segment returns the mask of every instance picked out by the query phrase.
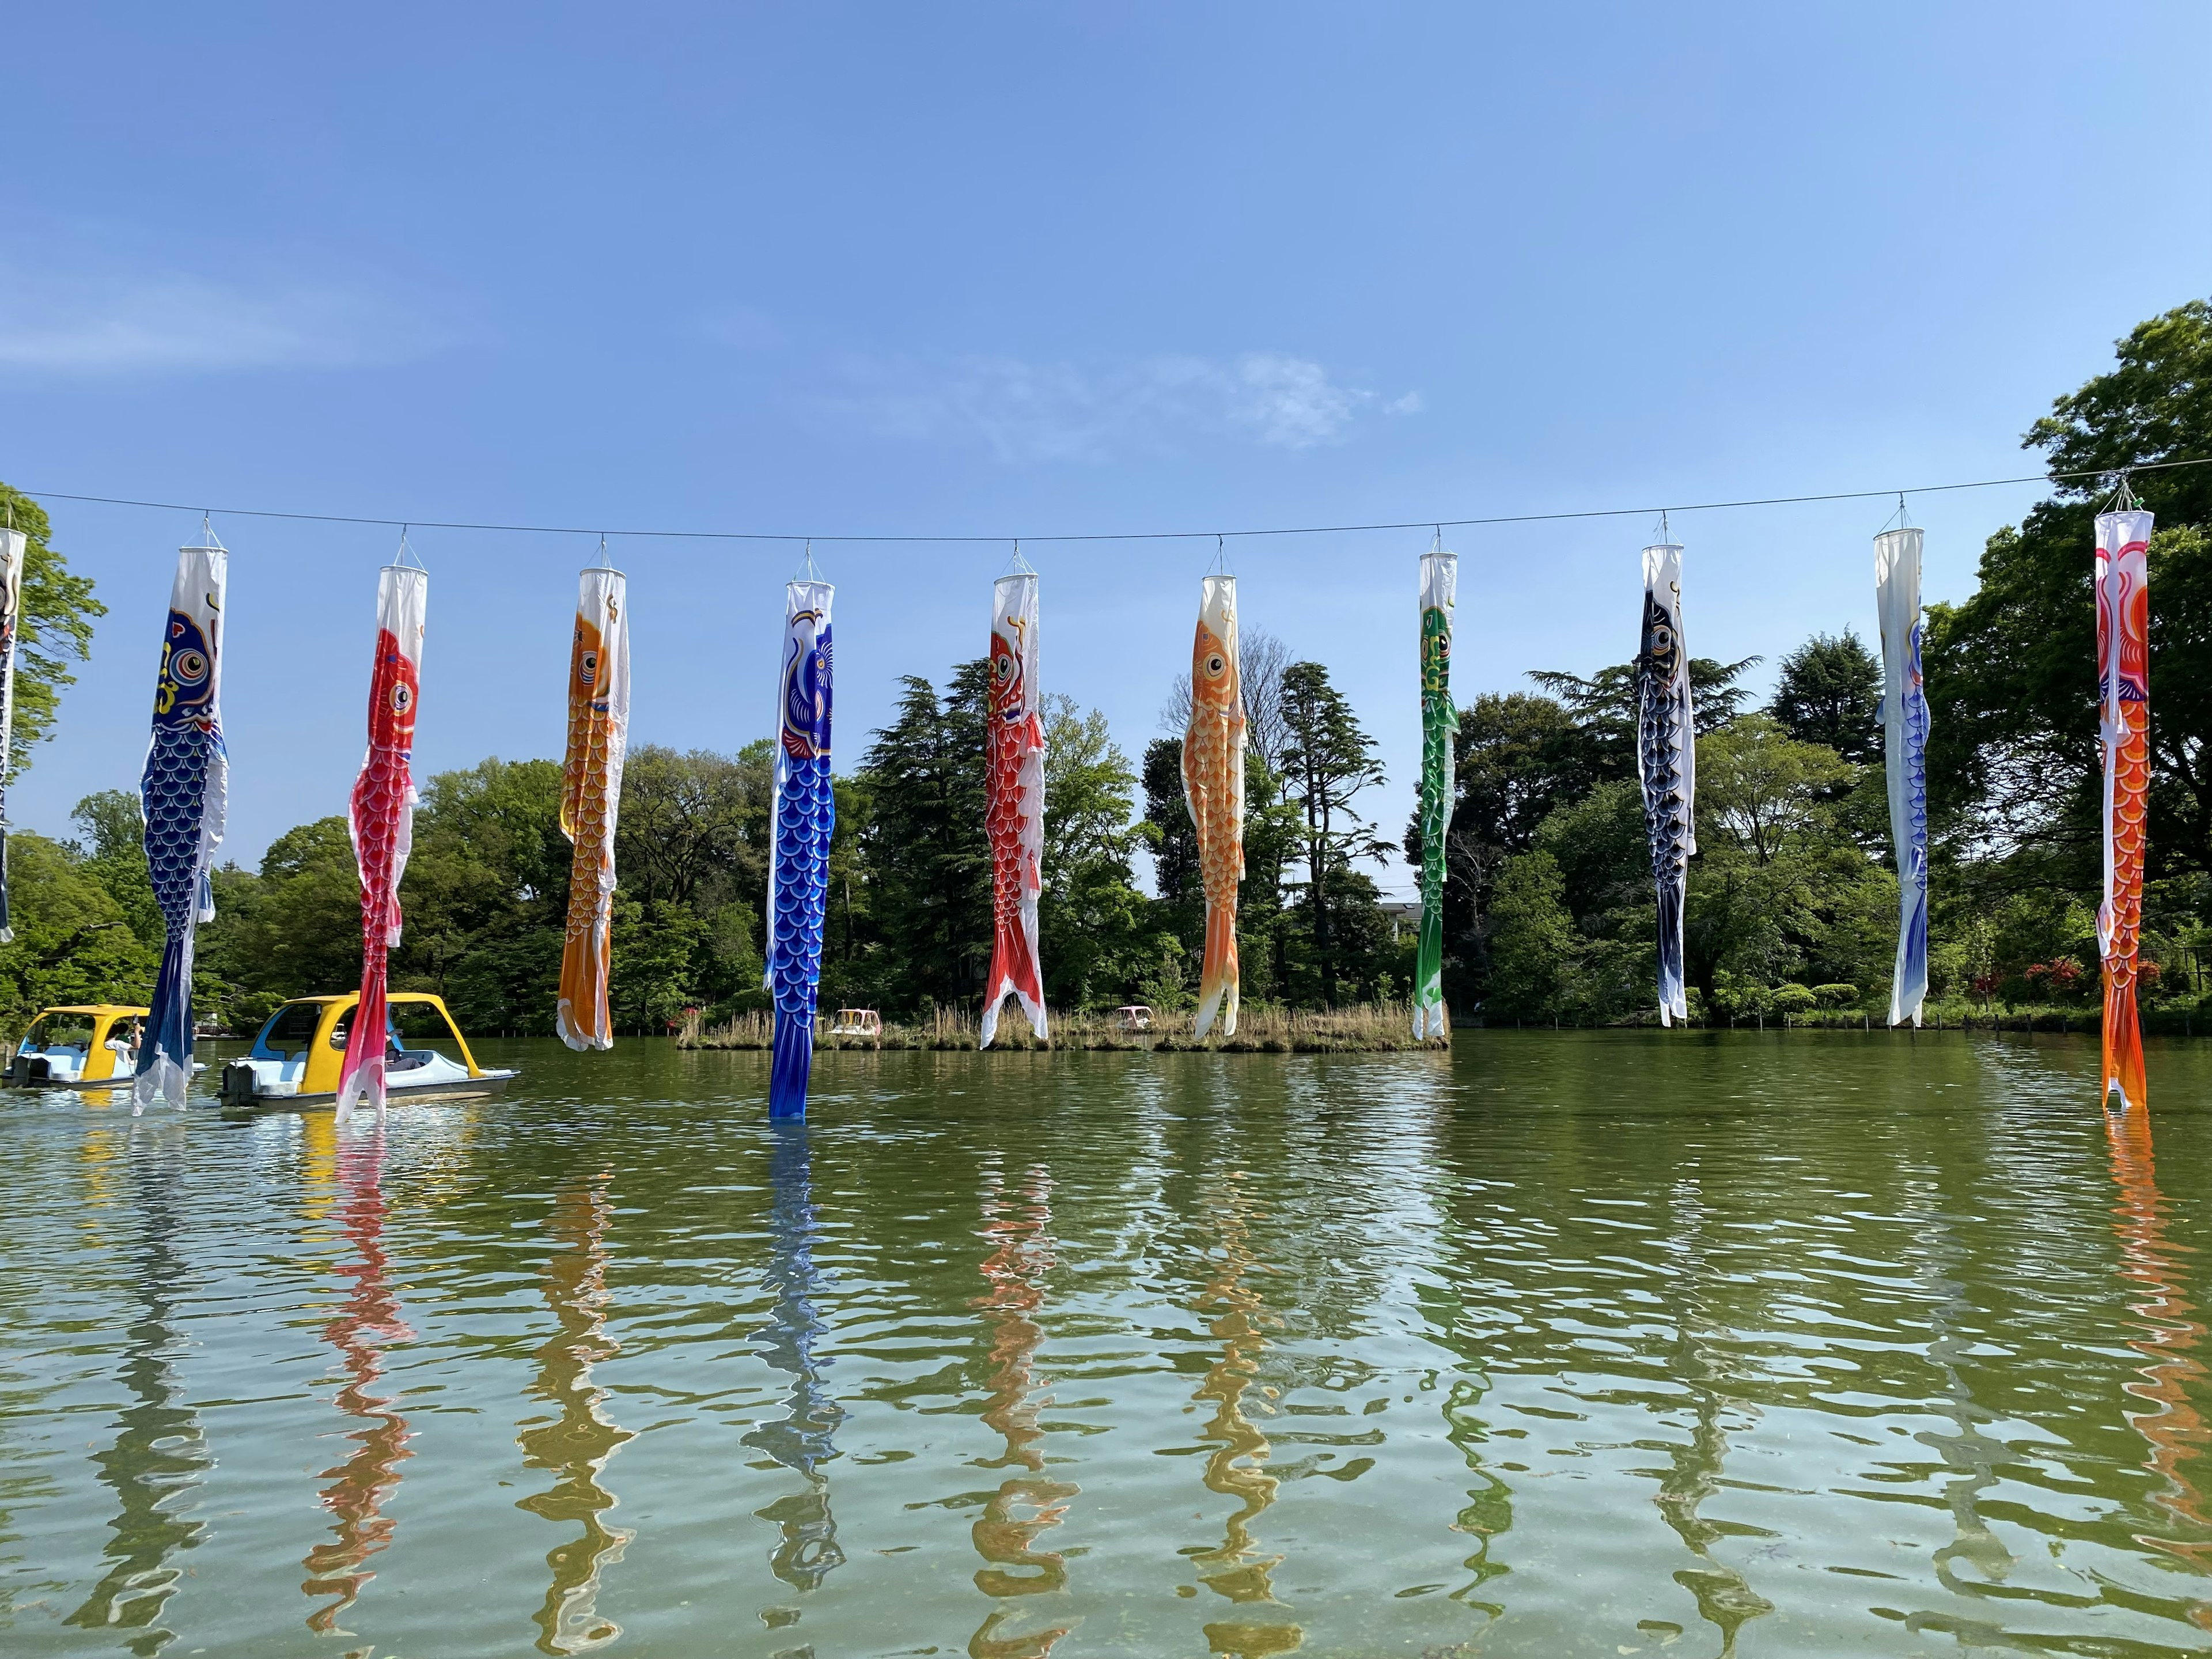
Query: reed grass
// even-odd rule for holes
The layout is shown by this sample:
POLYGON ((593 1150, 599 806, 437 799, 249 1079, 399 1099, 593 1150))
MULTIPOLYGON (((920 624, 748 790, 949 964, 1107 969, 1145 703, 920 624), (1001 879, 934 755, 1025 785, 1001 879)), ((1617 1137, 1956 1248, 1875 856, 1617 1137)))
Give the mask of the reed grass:
MULTIPOLYGON (((1272 1004, 1246 1003, 1241 1010, 1237 1034, 1225 1037, 1217 1029, 1202 1038, 1194 1036, 1190 1011, 1157 1012, 1149 1032, 1127 1032, 1111 1011, 1050 1011, 1048 1040, 1040 1042, 1012 1002, 1002 1011, 992 1051, 1057 1050, 1263 1053, 1382 1052, 1449 1047, 1449 1038, 1419 1042, 1413 1035, 1411 1003, 1393 1001, 1316 1011, 1286 1009, 1272 1004)), ((816 1049, 918 1050, 975 1049, 979 1034, 978 1016, 970 1009, 937 1007, 911 1022, 885 1024, 879 1037, 832 1036, 828 1018, 817 1021, 816 1049)), ((767 1012, 744 1012, 711 1028, 692 1020, 678 1036, 678 1046, 699 1048, 769 1049, 773 1043, 773 1020, 767 1012)))

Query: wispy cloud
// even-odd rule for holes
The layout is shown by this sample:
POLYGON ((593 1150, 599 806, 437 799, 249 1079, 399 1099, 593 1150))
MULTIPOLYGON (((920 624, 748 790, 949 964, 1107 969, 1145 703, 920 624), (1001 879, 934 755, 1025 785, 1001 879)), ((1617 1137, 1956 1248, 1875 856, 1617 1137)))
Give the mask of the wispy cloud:
POLYGON ((368 287, 340 285, 248 285, 177 273, 138 276, 90 276, 31 273, 0 264, 0 365, 67 377, 330 368, 405 360, 444 344, 444 335, 415 310, 368 287))
POLYGON ((1172 447, 1189 434, 1212 433, 1295 451, 1346 441, 1362 414, 1376 407, 1412 413, 1420 407, 1417 393, 1384 405, 1376 392, 1340 385, 1319 362, 1278 352, 1251 352, 1231 360, 1168 355, 1101 368, 982 356, 935 360, 850 358, 837 366, 838 389, 818 399, 824 410, 885 436, 923 441, 981 444, 1005 460, 1102 459, 1120 449, 1172 447))

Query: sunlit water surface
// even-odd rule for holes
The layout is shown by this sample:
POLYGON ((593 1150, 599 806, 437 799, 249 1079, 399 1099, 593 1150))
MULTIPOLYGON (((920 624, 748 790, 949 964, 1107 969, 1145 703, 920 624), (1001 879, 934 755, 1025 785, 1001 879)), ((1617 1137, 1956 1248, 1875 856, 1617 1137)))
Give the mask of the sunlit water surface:
POLYGON ((2100 1119, 2090 1042, 1949 1036, 1465 1032, 1451 1056, 823 1055, 809 1127, 777 1134, 763 1121, 764 1058, 636 1042, 584 1060, 547 1042, 484 1045, 526 1077, 506 1102, 398 1112, 383 1133, 293 1114, 239 1126, 61 1094, 0 1096, 8 1198, 0 1255, 0 1652, 203 1655, 1060 1655, 2172 1654, 2212 1648, 2212 1457, 2205 1425, 2212 1055, 2154 1048, 2154 1144, 2100 1119))

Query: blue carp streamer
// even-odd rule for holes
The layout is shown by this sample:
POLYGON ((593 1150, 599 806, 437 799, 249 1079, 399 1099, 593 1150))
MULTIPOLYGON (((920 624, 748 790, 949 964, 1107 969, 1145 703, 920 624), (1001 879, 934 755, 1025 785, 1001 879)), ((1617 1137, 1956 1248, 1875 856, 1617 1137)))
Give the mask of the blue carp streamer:
POLYGON ((1925 754, 1930 723, 1922 672, 1921 581, 1923 531, 1907 527, 1884 532, 1875 538, 1877 597, 1884 662, 1883 709, 1887 783, 1900 892, 1899 933, 1893 973, 1890 1024, 1921 1024, 1928 979, 1929 878, 1927 785, 1925 754))
POLYGON ((804 1117, 811 1067, 835 811, 830 754, 832 673, 830 621, 831 585, 817 581, 793 581, 787 586, 787 629, 781 688, 773 854, 769 885, 765 983, 775 1005, 775 1026, 769 1093, 771 1118, 804 1117))
POLYGON ((222 615, 227 578, 227 554, 219 546, 182 549, 162 645, 149 747, 141 781, 144 846, 153 892, 166 927, 166 939, 133 1085, 134 1112, 141 1112, 160 1095, 173 1106, 184 1107, 191 1073, 193 1024, 191 999, 195 927, 216 915, 209 872, 223 831, 227 805, 228 763, 218 708, 222 615))
POLYGON ((1688 655, 1680 626, 1681 546, 1667 543, 1647 547, 1643 553, 1645 593, 1638 672, 1638 758, 1656 894, 1658 1008, 1662 1025, 1686 1019, 1683 924, 1688 859, 1695 854, 1694 813, 1695 737, 1688 655))
POLYGON ((0 945, 13 942, 8 902, 4 788, 12 761, 12 732, 17 628, 23 568, 27 549, 27 533, 10 527, 0 530, 0 945))

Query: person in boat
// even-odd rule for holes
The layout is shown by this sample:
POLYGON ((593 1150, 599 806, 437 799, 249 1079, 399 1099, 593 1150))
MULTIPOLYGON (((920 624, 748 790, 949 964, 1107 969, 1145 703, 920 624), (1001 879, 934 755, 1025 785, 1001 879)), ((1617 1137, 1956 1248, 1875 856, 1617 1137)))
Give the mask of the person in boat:
POLYGON ((141 1039, 141 1028, 139 1019, 133 1018, 125 1024, 114 1027, 104 1046, 118 1056, 113 1070, 118 1074, 124 1073, 126 1065, 135 1073, 137 1055, 141 1039))

